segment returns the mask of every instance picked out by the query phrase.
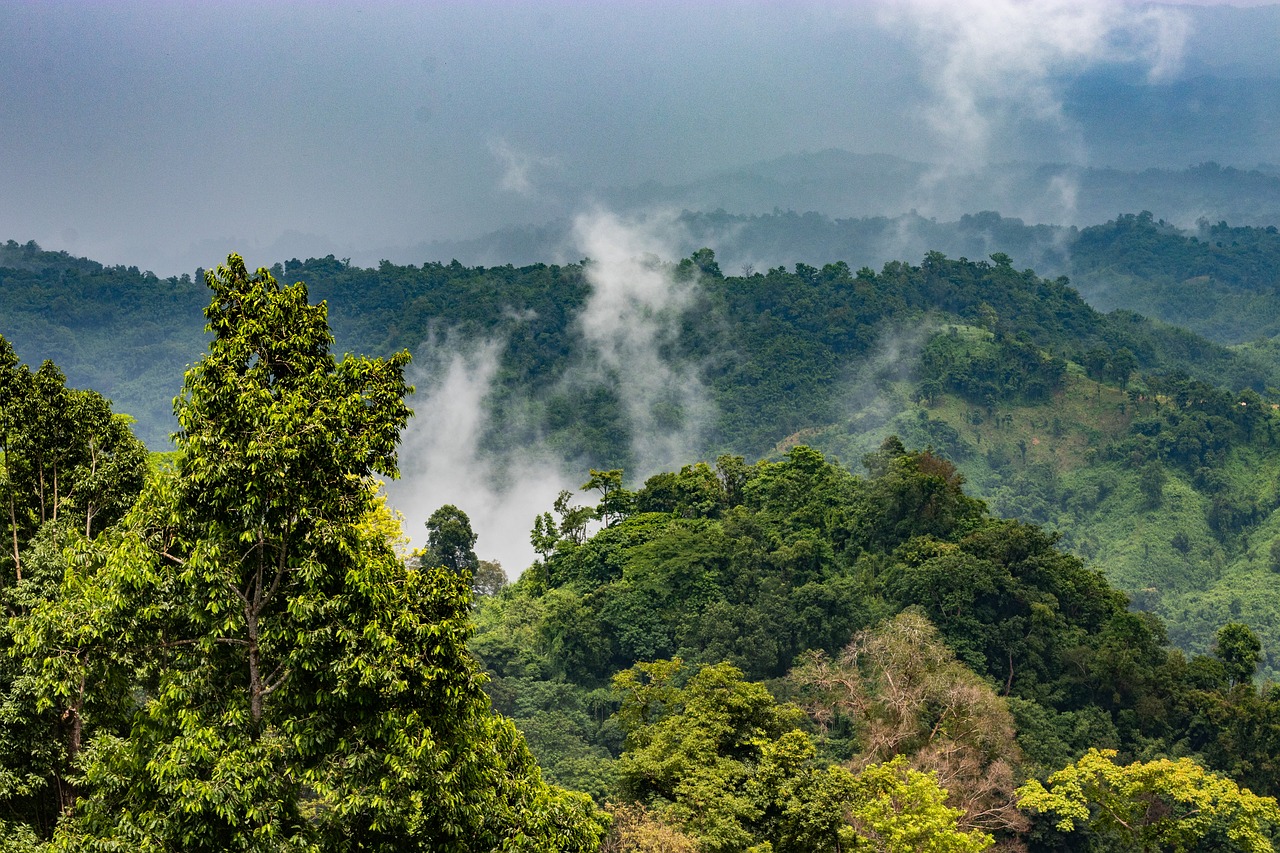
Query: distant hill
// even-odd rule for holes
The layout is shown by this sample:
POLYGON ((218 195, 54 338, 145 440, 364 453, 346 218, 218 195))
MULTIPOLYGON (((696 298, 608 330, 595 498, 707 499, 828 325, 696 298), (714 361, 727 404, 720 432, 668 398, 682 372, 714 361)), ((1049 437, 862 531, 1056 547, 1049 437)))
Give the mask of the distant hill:
MULTIPOLYGON (((845 261, 875 265, 937 249, 956 254, 951 247, 912 238, 932 224, 955 222, 978 211, 998 211, 1005 217, 1037 226, 1085 227, 1110 220, 1123 213, 1147 210, 1183 229, 1195 229, 1199 221, 1263 227, 1280 223, 1280 167, 1263 163, 1234 167, 1209 160, 1159 168, 1091 167, 1036 162, 1005 162, 966 171, 892 156, 827 149, 730 168, 684 183, 605 187, 563 186, 544 218, 467 238, 423 241, 415 244, 357 247, 291 231, 258 251, 279 259, 333 255, 350 259, 356 266, 376 266, 383 258, 400 264, 438 261, 490 266, 579 261, 570 223, 573 212, 596 205, 629 217, 666 217, 685 211, 709 216, 723 210, 738 216, 817 216, 837 221, 883 220, 905 229, 896 241, 880 241, 865 261, 848 256, 816 257, 795 245, 783 246, 785 256, 765 259, 776 263, 845 261)), ((727 268, 737 261, 738 254, 716 247, 729 261, 727 268)), ((1267 88, 1270 83, 1252 85, 1251 92, 1267 88)), ((1122 97, 1116 115, 1129 105, 1122 97)), ((682 243, 681 251, 700 248, 682 243)), ((1280 104, 1274 122, 1280 127, 1280 104)))
MULTIPOLYGON (((621 468, 636 478, 659 469, 670 456, 710 459, 725 451, 757 459, 810 443, 852 464, 890 432, 953 459, 995 511, 1062 530, 1065 544, 1170 623, 1171 637, 1187 648, 1205 651, 1218 624, 1245 618, 1273 649, 1280 648, 1280 613, 1267 590, 1280 561, 1280 410, 1280 363, 1268 346, 1237 350, 1123 309, 1102 315, 1061 277, 1041 277, 994 248, 1002 244, 1081 268, 1082 280, 1121 282, 1159 295, 1161 280, 1187 274, 1203 320, 1228 317, 1222 293, 1253 291, 1249 321, 1264 327, 1277 308, 1266 277, 1275 231, 1208 226, 1202 237, 1186 235, 1148 215, 1127 216, 1093 229, 1044 229, 985 213, 945 225, 917 220, 923 231, 955 240, 975 261, 928 251, 918 264, 892 260, 877 270, 836 262, 725 271, 713 251, 698 250, 676 263, 655 260, 611 273, 615 287, 637 277, 682 296, 647 305, 624 287, 600 315, 598 263, 485 267, 457 263, 363 268, 332 257, 275 264, 278 280, 307 282, 312 300, 326 299, 339 350, 379 355, 408 347, 436 382, 449 354, 491 352, 495 360, 484 387, 465 390, 484 406, 477 437, 500 471, 520 464, 533 449, 555 456, 566 471, 621 468), (610 321, 605 336, 588 337, 583 319, 592 311, 610 321)), ((138 432, 154 448, 164 447, 183 370, 202 350, 203 286, 188 277, 166 279, 10 242, 0 249, 0 331, 29 363, 52 356, 74 384, 98 389, 139 419, 138 432)), ((835 251, 848 238, 893 233, 892 220, 836 220, 780 214, 752 218, 690 214, 685 225, 735 231, 743 242, 788 233, 835 251)))

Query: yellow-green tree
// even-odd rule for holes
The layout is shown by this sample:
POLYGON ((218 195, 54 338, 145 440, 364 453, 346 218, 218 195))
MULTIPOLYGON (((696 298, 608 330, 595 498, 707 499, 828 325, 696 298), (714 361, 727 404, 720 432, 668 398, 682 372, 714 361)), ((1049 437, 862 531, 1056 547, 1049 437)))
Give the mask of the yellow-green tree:
POLYGON ((1186 758, 1116 764, 1114 750, 1091 750, 1079 760, 1049 777, 1047 787, 1036 779, 1028 782, 1017 791, 1021 808, 1056 816, 1058 829, 1069 832, 1081 826, 1121 844, 1127 849, 1146 851, 1185 851, 1206 850, 1272 853, 1275 829, 1280 822, 1280 808, 1272 797, 1260 797, 1186 758))
POLYGON ((679 660, 638 665, 615 676, 614 686, 623 696, 618 718, 627 734, 627 748, 619 762, 625 793, 648 808, 647 813, 696 838, 702 851, 770 850, 774 853, 802 853, 864 849, 894 853, 923 850, 938 853, 972 853, 988 848, 993 840, 983 832, 965 832, 956 825, 963 812, 945 805, 946 794, 932 774, 912 770, 902 759, 869 766, 857 775, 845 767, 818 762, 813 740, 798 727, 804 714, 796 707, 777 703, 764 685, 745 681, 740 671, 728 664, 705 666, 679 687, 679 660))

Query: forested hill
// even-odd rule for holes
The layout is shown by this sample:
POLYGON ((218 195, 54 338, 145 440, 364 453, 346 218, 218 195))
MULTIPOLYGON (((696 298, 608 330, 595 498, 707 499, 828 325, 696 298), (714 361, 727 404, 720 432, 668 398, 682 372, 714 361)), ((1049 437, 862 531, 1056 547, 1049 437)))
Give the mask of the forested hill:
MULTIPOLYGON (((1032 267, 1053 282, 1064 274, 1090 304, 1104 311, 1128 310, 1184 327, 1220 344, 1251 343, 1267 364, 1277 361, 1267 341, 1280 331, 1280 235, 1273 229, 1207 223, 1188 234, 1148 215, 1130 215, 1083 229, 1028 224, 993 213, 974 214, 948 224, 915 216, 840 220, 813 214, 733 215, 722 213, 686 213, 678 223, 689 255, 700 246, 714 246, 727 283, 750 280, 763 289, 787 285, 774 271, 801 258, 819 270, 843 260, 851 270, 939 250, 951 257, 985 258, 996 252, 1008 253, 1017 269, 1032 267)), ((90 260, 11 241, 0 245, 0 329, 27 361, 55 360, 74 384, 99 389, 138 420, 137 432, 151 447, 164 447, 173 428, 171 400, 183 372, 205 340, 198 315, 205 291, 199 275, 161 279, 132 267, 106 267, 90 260)), ((340 345, 356 351, 385 351, 392 343, 417 349, 433 329, 492 334, 509 340, 525 379, 546 380, 582 349, 573 325, 590 291, 578 265, 482 268, 453 265, 356 267, 330 258, 276 264, 279 275, 306 279, 314 292, 329 299, 340 345), (522 310, 538 316, 518 329, 513 317, 522 310)), ((1184 371, 1232 387, 1274 385, 1264 368, 1236 363, 1193 339, 1118 317, 1087 320, 1092 328, 1127 325, 1146 345, 1109 331, 1104 338, 1141 356, 1141 369, 1158 372, 1184 371)), ((788 330, 773 317, 763 327, 752 303, 723 298, 701 306, 716 330, 716 343, 754 353, 754 338, 788 330), (723 330, 717 310, 732 310, 731 329, 723 330)), ((1067 355, 1074 328, 1052 329, 1055 320, 1039 317, 1026 329, 1039 344, 1067 355)), ((991 279, 982 298, 995 309, 1000 302, 1020 313, 1017 296, 1000 292, 1002 281, 991 279)), ((911 286, 898 306, 908 312, 929 309, 928 295, 911 286)), ((872 292, 868 317, 894 320, 895 310, 872 292)), ((527 251, 548 251, 561 235, 535 239, 527 251)), ((1022 331, 1023 318, 1007 312, 1002 321, 1011 332, 1022 331)), ((971 294, 939 307, 972 311, 971 294)), ((838 288, 833 279, 805 287, 821 301, 824 288, 838 288)), ((493 246, 479 254, 510 253, 514 247, 493 246)), ((767 440, 732 448, 747 452, 769 444, 767 440)), ((797 354, 802 363, 810 355, 802 345, 797 354)), ((725 424, 734 441, 742 433, 725 424)))
MULTIPOLYGON (((985 258, 996 251, 1009 254, 1019 268, 1031 267, 1047 278, 1067 275, 1088 302, 1101 310, 1127 309, 1186 328, 1220 343, 1236 344, 1275 336, 1280 330, 1280 294, 1276 293, 1280 236, 1274 226, 1240 226, 1203 218, 1191 229, 1179 228, 1148 213, 1122 215, 1102 224, 1085 227, 1033 224, 991 211, 964 215, 950 222, 913 214, 838 219, 817 212, 776 211, 757 215, 684 211, 670 227, 676 246, 687 255, 701 247, 712 247, 724 270, 763 269, 800 260, 819 266, 838 261, 878 268, 887 261, 920 258, 933 249, 954 257, 985 258)), ((423 247, 434 256, 455 257, 471 263, 494 263, 495 259, 536 261, 562 252, 571 235, 569 222, 532 228, 508 229, 472 241, 423 247)))
MULTIPOLYGON (((1277 694, 1249 683, 1259 649, 1256 636, 1237 622, 1217 628, 1214 655, 1189 657, 1165 647, 1160 619, 1127 610, 1125 598, 1034 526, 993 518, 965 492, 955 467, 929 452, 913 452, 891 437, 865 460, 866 477, 856 476, 804 445, 755 466, 730 456, 656 475, 632 492, 611 472, 594 472, 580 504, 562 501, 534 527, 541 559, 510 588, 481 598, 471 649, 490 672, 495 705, 516 719, 550 779, 614 803, 639 800, 650 812, 622 817, 622 832, 663 827, 707 850, 740 850, 765 841, 787 850, 837 850, 822 803, 832 789, 807 774, 829 763, 860 769, 893 759, 936 776, 963 830, 995 837, 1003 850, 1142 849, 1137 840, 1163 820, 1165 832, 1188 816, 1182 807, 1136 814, 1124 797, 1168 805, 1208 780, 1188 756, 1264 795, 1276 792, 1277 694), (1035 816, 1023 779, 1041 777, 1082 757, 1083 788, 1073 788, 1070 770, 1057 778, 1059 796, 1088 800, 1110 785, 1128 818, 1123 828, 1080 806, 1074 822, 1035 816), (1130 765, 1125 774, 1092 748, 1118 750, 1126 763, 1139 756, 1162 761, 1130 765), (589 536, 590 520, 605 526, 589 536)), ((1226 785, 1196 800, 1215 816, 1179 829, 1206 845, 1187 849, 1269 850, 1270 826, 1257 833, 1255 846, 1211 842, 1234 812, 1226 785)), ((985 846, 931 846, 909 838, 870 849, 981 849, 985 846)), ((926 818, 909 817, 925 834, 926 818)))
POLYGON ((204 281, 187 277, 162 279, 133 267, 109 267, 62 252, 46 252, 33 242, 19 244, 12 240, 0 245, 0 330, 24 360, 36 364, 48 358, 56 363, 74 387, 91 388, 113 400, 116 410, 137 418, 136 433, 153 449, 166 449, 175 426, 171 403, 181 385, 182 374, 205 347, 201 310, 208 298, 204 281))
MULTIPOLYGON (((0 498, 0 605, 0 849, 30 851, 150 850, 591 851, 914 851, 1198 849, 1274 853, 1280 822, 1276 799, 1280 692, 1254 682, 1264 645, 1240 620, 1217 625, 1211 654, 1189 655, 1167 647, 1160 619, 1128 609, 1126 597, 1037 526, 992 516, 948 460, 889 436, 863 458, 861 477, 803 444, 756 464, 731 455, 658 473, 629 489, 620 469, 590 471, 585 500, 566 490, 532 524, 537 559, 513 585, 478 558, 467 514, 446 504, 427 518, 428 547, 412 553, 375 477, 394 477, 408 417, 408 353, 336 359, 324 304, 231 256, 208 277, 209 348, 186 373, 175 407, 180 426, 175 453, 156 460, 95 391, 69 388, 52 361, 32 371, 0 336, 0 498)), ((1004 344, 1000 333, 953 325, 940 336, 953 368, 1004 344)), ((1187 378, 1166 389, 1175 415, 1218 404, 1187 378)), ((1227 416, 1246 436, 1269 431, 1268 414, 1227 416)), ((1054 391, 1051 367, 1039 387, 1019 386, 1023 402, 1054 391)), ((710 255, 684 268, 715 279, 710 255)))
MULTIPOLYGON (((579 264, 484 268, 442 263, 362 269, 330 257, 275 265, 279 280, 307 282, 311 298, 327 299, 339 351, 389 353, 405 347, 416 352, 421 393, 430 394, 446 358, 459 354, 496 359, 475 396, 484 402, 482 449, 517 464, 536 449, 573 471, 624 469, 629 481, 692 459, 735 453, 754 460, 803 441, 845 460, 856 460, 892 431, 917 447, 931 446, 963 470, 973 490, 999 513, 1059 530, 1063 543, 1141 604, 1166 618, 1179 647, 1207 653, 1217 627, 1232 618, 1244 619, 1266 642, 1262 671, 1276 672, 1280 611, 1269 592, 1280 564, 1280 454, 1272 388, 1280 387, 1278 362, 1264 349, 1241 353, 1124 310, 1099 314, 1063 278, 1043 279, 999 252, 980 262, 927 253, 918 265, 891 261, 878 272, 837 262, 725 275, 711 251, 698 251, 678 263, 591 261, 579 264)), ((0 272, 1 330, 25 361, 56 356, 72 384, 98 388, 139 419, 138 432, 153 447, 165 447, 172 401, 184 369, 205 344, 196 308, 203 284, 96 265, 10 243, 0 272)), ((1145 245, 1184 250, 1206 259, 1246 257, 1269 246, 1270 232, 1253 230, 1230 251, 1173 233, 1151 218, 1137 215, 1081 234, 1116 258, 1145 245)))
MULTIPOLYGON (((1279 386, 1271 360, 1242 358, 1190 335, 1120 312, 1104 316, 1090 309, 1065 282, 1017 270, 1007 257, 997 262, 951 260, 931 251, 920 266, 891 261, 878 273, 837 262, 818 268, 804 264, 724 277, 716 263, 688 259, 670 274, 700 282, 691 292, 695 301, 681 316, 665 352, 707 384, 719 413, 696 450, 730 450, 756 455, 793 431, 829 421, 844 406, 837 392, 860 360, 899 327, 918 328, 922 317, 978 324, 1069 360, 1082 361, 1085 352, 1120 353, 1141 373, 1184 373, 1230 388, 1279 386)), ((572 369, 589 357, 578 320, 594 288, 580 265, 482 268, 440 263, 359 269, 331 257, 274 265, 281 279, 305 280, 315 296, 329 300, 338 347, 360 352, 387 352, 400 347, 417 350, 434 335, 453 333, 457 340, 495 339, 504 345, 499 383, 508 397, 534 395, 543 426, 568 453, 598 464, 630 461, 617 455, 627 442, 612 441, 627 430, 617 388, 604 383, 584 395, 555 393, 572 369), (559 428, 570 422, 588 424, 587 430, 559 428)), ((187 364, 204 340, 197 314, 204 285, 188 277, 161 279, 133 268, 110 267, 10 241, 0 248, 0 329, 26 361, 55 360, 74 384, 97 388, 138 419, 138 433, 152 447, 164 447, 172 427, 170 401, 187 364)), ((1090 282, 1121 266, 1126 282, 1142 281, 1137 257, 1185 250, 1187 240, 1157 228, 1149 219, 1133 218, 1106 226, 1120 238, 1085 230, 1079 243, 1096 247, 1090 282)), ((1226 251, 1207 258, 1213 280, 1236 281, 1227 270, 1263 268, 1270 245, 1267 233, 1244 229, 1254 237, 1235 262, 1226 251)), ((963 223, 978 243, 1030 246, 1021 223, 981 216, 963 223)), ((1150 281, 1166 281, 1171 264, 1152 263, 1150 281)), ((1269 304, 1251 314, 1266 319, 1269 304)))

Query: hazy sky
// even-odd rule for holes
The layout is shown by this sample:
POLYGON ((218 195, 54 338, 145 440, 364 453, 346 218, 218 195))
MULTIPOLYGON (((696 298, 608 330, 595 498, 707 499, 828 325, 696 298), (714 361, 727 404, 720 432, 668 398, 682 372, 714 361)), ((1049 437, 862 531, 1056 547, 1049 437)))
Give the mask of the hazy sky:
POLYGON ((572 2, 166 3, 10 0, 0 5, 0 236, 168 274, 215 263, 230 250, 265 253, 288 231, 313 236, 316 246, 373 248, 468 236, 505 224, 570 215, 589 200, 591 187, 683 181, 756 161, 831 147, 967 165, 1004 157, 1089 162, 1096 147, 1062 108, 1061 91, 1078 75, 1107 68, 1143 85, 1160 85, 1192 73, 1276 77, 1275 32, 1238 27, 1231 16, 1199 20, 1185 10, 1098 0, 893 0, 882 2, 572 2))

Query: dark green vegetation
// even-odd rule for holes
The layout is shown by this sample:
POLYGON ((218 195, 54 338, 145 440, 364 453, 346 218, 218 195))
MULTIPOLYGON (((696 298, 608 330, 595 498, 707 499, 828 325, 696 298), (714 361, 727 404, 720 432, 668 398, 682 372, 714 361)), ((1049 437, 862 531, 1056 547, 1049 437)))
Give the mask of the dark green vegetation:
POLYGON ((404 352, 387 359, 332 358, 325 307, 308 305, 305 285, 282 288, 265 272, 250 276, 237 255, 206 279, 215 294, 207 310, 210 352, 188 372, 176 407, 180 426, 175 464, 148 471, 142 446, 96 393, 68 391, 50 363, 31 374, 0 338, 0 397, 5 550, 0 558, 0 594, 7 618, 0 632, 0 846, 7 850, 115 850, 594 850, 604 826, 588 798, 547 786, 513 723, 492 713, 475 664, 468 654, 470 588, 463 576, 444 567, 412 567, 395 551, 399 527, 378 497, 374 474, 396 475, 396 445, 407 418, 404 352))
MULTIPOLYGON (((125 423, 96 392, 69 390, 51 362, 32 373, 0 337, 1 497, 0 597, 9 616, 0 631, 0 827, 4 849, 101 850, 912 850, 1201 848, 1272 851, 1280 748, 1280 692, 1254 684, 1264 644, 1239 620, 1216 626, 1210 655, 1170 650, 1159 618, 1129 610, 1126 597, 1033 524, 991 516, 947 459, 888 438, 864 458, 867 477, 856 476, 803 444, 755 465, 733 455, 655 475, 632 491, 618 468, 591 471, 588 506, 567 492, 531 524, 539 560, 509 587, 492 578, 465 513, 447 504, 427 518, 428 549, 410 556, 373 477, 396 475, 398 437, 408 418, 405 351, 385 359, 333 358, 326 306, 234 257, 207 276, 209 351, 186 374, 177 402, 177 452, 153 466, 125 423)), ((955 400, 1012 430, 1005 410, 1043 406, 1089 387, 1119 393, 1077 372, 1134 388, 1125 432, 1103 452, 1137 468, 1144 501, 1161 503, 1174 476, 1206 479, 1229 443, 1269 447, 1272 415, 1252 391, 1239 400, 1194 378, 1140 375, 1140 367, 1170 341, 1148 324, 1107 325, 1064 286, 1014 271, 1002 255, 980 265, 930 255, 920 268, 892 264, 880 275, 834 266, 734 280, 720 277, 709 252, 669 269, 672 279, 698 283, 703 306, 765 300, 758 316, 805 330, 838 358, 877 345, 857 332, 860 300, 886 304, 878 317, 939 321, 911 303, 931 301, 971 321, 923 343, 926 381, 904 375, 885 383, 910 389, 923 413, 955 400), (1076 318, 1084 351, 1036 347, 1064 318, 1076 318), (817 304, 821 287, 845 297, 834 319, 817 304), (1029 318, 1018 334, 1001 325, 1010 314, 1029 318)), ((712 429, 723 443, 765 440, 727 412, 712 429)), ((1207 521, 1230 531, 1246 511, 1226 498, 1207 521)), ((697 360, 703 330, 685 322, 682 357, 697 360)), ((761 377, 757 408, 783 393, 761 377)), ((813 434, 853 441, 839 422, 813 434)), ((1249 368, 1219 351, 1220 367, 1249 368)))
POLYGON ((471 648, 493 677, 489 689, 497 707, 516 718, 549 778, 608 800, 642 806, 641 818, 623 810, 620 833, 653 834, 655 822, 709 850, 741 850, 768 842, 776 850, 848 850, 830 804, 846 802, 846 819, 875 850, 926 849, 927 840, 869 833, 857 789, 888 767, 933 775, 954 814, 912 815, 909 824, 949 838, 939 849, 984 849, 982 836, 1035 849, 1271 849, 1280 814, 1276 806, 1280 691, 1252 683, 1261 650, 1256 635, 1238 622, 1221 626, 1211 655, 1189 657, 1167 647, 1160 619, 1128 610, 1126 598, 1035 526, 994 517, 965 493, 956 467, 929 452, 910 452, 892 437, 865 460, 868 477, 856 477, 804 445, 752 466, 733 456, 653 476, 635 493, 619 488, 618 472, 595 472, 590 484, 600 503, 584 509, 563 501, 532 533, 543 557, 506 591, 480 600, 471 648), (1062 785, 1084 755, 1095 790, 1051 797, 1035 778, 1062 785), (1122 828, 1089 810, 1094 802, 1128 818, 1122 828), (591 537, 583 529, 592 516, 605 526, 591 537), (1130 789, 1120 777, 1144 780, 1130 789))
MULTIPOLYGON (((1028 224, 990 212, 968 215, 949 223, 919 217, 834 219, 816 214, 735 215, 719 213, 686 213, 678 223, 696 245, 720 246, 721 257, 805 259, 822 267, 846 262, 851 269, 939 249, 951 257, 985 258, 998 251, 1007 254, 1016 267, 1031 266, 1049 279, 1063 274, 1095 306, 1133 311, 1184 327, 1220 344, 1256 343, 1280 332, 1280 295, 1276 290, 1280 240, 1274 228, 1204 223, 1196 233, 1186 234, 1144 212, 1083 229, 1028 224)), ((151 447, 163 447, 172 428, 169 392, 205 341, 197 318, 204 299, 199 276, 161 279, 133 268, 113 267, 11 241, 0 245, 0 330, 26 358, 55 360, 74 384, 98 389, 139 420, 138 432, 151 447)), ((590 290, 579 266, 467 267, 458 264, 362 269, 332 258, 280 263, 272 269, 281 280, 304 279, 330 306, 339 348, 370 351, 420 347, 431 333, 457 332, 461 339, 492 334, 507 342, 508 386, 553 385, 582 344, 573 323, 590 290)), ((1144 338, 1174 338, 1141 362, 1142 369, 1168 373, 1179 369, 1231 388, 1274 382, 1275 354, 1264 347, 1258 358, 1267 367, 1230 368, 1224 374, 1212 348, 1169 329, 1154 331, 1131 329, 1144 338)), ((723 300, 700 305, 703 334, 732 347, 732 359, 751 358, 760 339, 798 328, 765 300, 723 300), (723 318, 718 311, 747 311, 723 318), (746 328, 723 330, 726 321, 746 328)), ((930 307, 917 287, 903 293, 901 305, 854 302, 852 308, 868 311, 866 325, 930 307)), ((1078 325, 1034 335, 1036 344, 1065 354, 1081 348, 1068 342, 1078 325)), ((1019 304, 1006 302, 1005 326, 1015 332, 1024 329, 1019 304)), ((974 306, 959 295, 941 308, 971 313, 974 306)), ((825 300, 835 280, 825 275, 812 297, 825 300)), ((833 319, 824 325, 832 335, 855 331, 833 319)), ((794 356, 802 364, 809 360, 807 340, 794 356)), ((1112 332, 1109 341, 1140 351, 1112 332)), ((865 341, 852 341, 846 350, 864 351, 865 341)), ((1104 322, 1125 326, 1124 313, 1104 322)), ((1048 328, 1042 316, 1033 322, 1042 333, 1048 328)), ((997 310, 1003 294, 986 297, 997 310)), ((869 294, 874 303, 884 290, 869 294)))
MULTIPOLYGON (((725 276, 709 251, 657 269, 692 295, 660 339, 662 363, 700 383, 713 418, 695 435, 678 400, 648 399, 644 428, 636 425, 628 376, 598 371, 579 322, 594 290, 591 265, 480 268, 438 263, 360 269, 330 257, 276 265, 278 279, 307 281, 312 295, 327 300, 339 350, 382 352, 418 348, 421 365, 431 366, 432 339, 461 350, 489 340, 499 353, 483 447, 514 459, 541 441, 576 470, 638 467, 635 439, 640 428, 686 430, 689 457, 736 453, 754 460, 802 439, 843 460, 856 460, 892 431, 916 447, 932 446, 962 469, 973 491, 999 513, 1060 530, 1063 544, 1148 609, 1165 616, 1176 645, 1205 654, 1218 624, 1243 619, 1265 639, 1264 673, 1280 669, 1280 611, 1269 592, 1280 566, 1279 459, 1271 413, 1280 370, 1269 343, 1234 350, 1124 310, 1099 315, 1062 279, 1041 278, 996 252, 989 261, 955 260, 931 251, 918 266, 892 261, 877 272, 834 263, 725 276)), ((4 331, 25 358, 56 354, 73 383, 115 395, 118 408, 142 415, 139 434, 154 447, 170 429, 164 418, 177 378, 204 340, 194 319, 199 286, 183 279, 162 280, 12 243, 0 250, 4 331)), ((1208 227, 1197 237, 1182 235, 1146 214, 1070 233, 1070 263, 1094 294, 1105 284, 1134 295, 1192 272, 1190 285, 1159 291, 1185 305, 1179 317, 1220 328, 1241 294, 1248 294, 1246 320, 1265 332, 1280 315, 1268 278, 1280 241, 1272 229, 1208 227)), ((690 222, 736 220, 753 239, 786 233, 839 247, 848 235, 894 228, 890 220, 835 221, 782 214, 752 219, 692 214, 690 222)), ((964 251, 1007 245, 1013 253, 1054 246, 1053 230, 981 213, 955 224, 964 251)))
POLYGON ((11 241, 0 246, 0 331, 19 354, 33 362, 51 360, 66 372, 72 386, 93 388, 112 399, 116 409, 137 419, 136 433, 153 449, 168 448, 168 434, 173 432, 172 397, 187 366, 197 359, 206 342, 199 316, 207 298, 202 282, 197 278, 160 279, 135 267, 109 267, 61 252, 44 252, 34 243, 19 244, 11 241))

